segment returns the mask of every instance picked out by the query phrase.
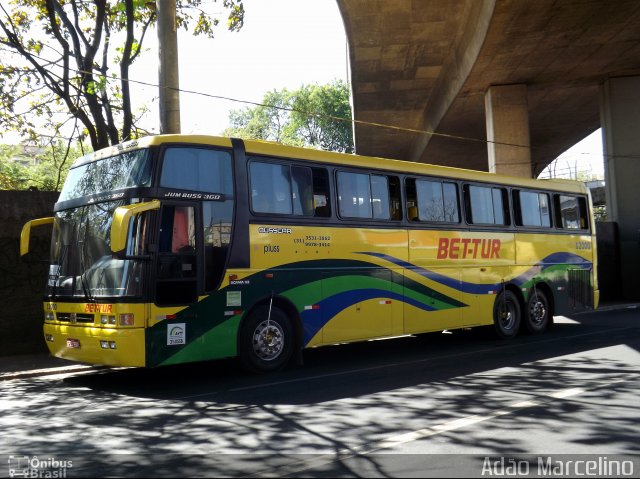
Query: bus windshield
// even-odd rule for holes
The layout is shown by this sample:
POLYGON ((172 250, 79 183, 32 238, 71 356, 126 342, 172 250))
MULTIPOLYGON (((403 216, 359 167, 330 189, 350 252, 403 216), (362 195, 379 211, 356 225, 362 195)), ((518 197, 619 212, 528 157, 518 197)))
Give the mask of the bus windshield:
POLYGON ((95 161, 84 161, 91 159, 91 154, 78 160, 78 166, 71 167, 58 201, 66 201, 86 196, 128 188, 142 186, 151 186, 151 162, 148 148, 122 153, 111 157, 95 161))
MULTIPOLYGON (((110 247, 110 233, 113 214, 116 208, 125 204, 125 201, 114 201, 84 206, 56 213, 53 231, 48 287, 48 292, 51 296, 80 297, 91 300, 97 297, 132 296, 141 296, 141 262, 135 260, 113 258, 110 247)), ((137 246, 136 240, 143 241, 144 216, 133 229, 131 245, 137 246)))

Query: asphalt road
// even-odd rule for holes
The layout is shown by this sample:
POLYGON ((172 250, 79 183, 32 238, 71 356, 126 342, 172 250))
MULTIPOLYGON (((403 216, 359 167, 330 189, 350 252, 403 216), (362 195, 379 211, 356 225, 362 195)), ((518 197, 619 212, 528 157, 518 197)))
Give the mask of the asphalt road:
MULTIPOLYGON (((0 381, 0 476, 16 471, 64 474, 68 477, 103 476, 152 477, 411 477, 482 476, 489 457, 499 467, 504 458, 532 463, 552 455, 554 461, 575 458, 599 460, 599 467, 611 467, 611 461, 626 461, 635 477, 640 476, 640 308, 556 318, 555 328, 542 336, 521 336, 509 342, 495 340, 478 331, 444 333, 316 349, 304 352, 305 365, 262 377, 244 374, 235 361, 220 361, 149 370, 90 370, 79 373, 0 381)), ((515 463, 523 472, 524 462, 515 463)))

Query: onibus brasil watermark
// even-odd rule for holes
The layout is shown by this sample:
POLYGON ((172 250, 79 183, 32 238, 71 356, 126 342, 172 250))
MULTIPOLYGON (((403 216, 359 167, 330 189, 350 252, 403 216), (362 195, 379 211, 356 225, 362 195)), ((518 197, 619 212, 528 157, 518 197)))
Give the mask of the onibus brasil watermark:
POLYGON ((9 477, 40 478, 67 478, 67 471, 73 467, 73 460, 63 460, 53 457, 49 457, 21 455, 10 455, 8 461, 9 473, 9 477))
POLYGON ((484 457, 481 476, 492 477, 518 476, 555 477, 634 477, 637 473, 637 465, 633 460, 614 458, 603 456, 592 457, 584 456, 563 457, 545 456, 534 456, 526 458, 484 457))

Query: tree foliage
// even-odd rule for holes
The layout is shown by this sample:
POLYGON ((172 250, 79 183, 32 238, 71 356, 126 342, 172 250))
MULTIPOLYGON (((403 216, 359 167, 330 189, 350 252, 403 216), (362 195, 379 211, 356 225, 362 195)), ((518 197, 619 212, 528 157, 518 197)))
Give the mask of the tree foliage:
MULTIPOLYGON (((36 122, 39 118, 51 132, 60 131, 66 123, 75 130, 81 129, 95 150, 138 136, 129 85, 129 69, 142 52, 144 40, 149 30, 156 22, 155 2, 143 0, 13 0, 0 3, 0 46, 4 50, 0 58, 0 128, 19 132, 23 136, 36 137, 36 122), (66 113, 61 121, 55 114, 66 113)), ((176 22, 178 26, 211 37, 219 20, 203 10, 203 0, 177 0, 176 22)), ((228 15, 227 27, 234 32, 243 26, 244 11, 242 0, 221 0, 228 15)))
POLYGON ((86 149, 80 144, 72 144, 59 140, 42 146, 8 145, 0 145, 0 189, 13 190, 38 189, 44 191, 60 191, 69 169, 75 160, 84 154, 86 149), (23 164, 20 159, 34 163, 32 164, 23 164))
POLYGON ((230 127, 225 130, 224 135, 250 139, 259 139, 273 141, 296 146, 303 146, 333 151, 352 153, 354 149, 348 85, 340 80, 326 85, 306 85, 295 91, 275 90, 265 94, 261 105, 231 111, 229 117, 230 127))

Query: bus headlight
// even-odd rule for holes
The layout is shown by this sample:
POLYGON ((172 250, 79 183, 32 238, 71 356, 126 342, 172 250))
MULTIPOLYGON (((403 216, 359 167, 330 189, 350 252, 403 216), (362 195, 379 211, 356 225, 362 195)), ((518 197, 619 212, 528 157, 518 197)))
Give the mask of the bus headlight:
POLYGON ((106 324, 115 325, 116 323, 115 316, 111 315, 101 315, 101 324, 106 325, 106 324))
POLYGON ((45 321, 51 321, 55 320, 55 313, 51 311, 47 311, 45 314, 45 321))
POLYGON ((116 349, 116 343, 115 341, 111 341, 101 340, 100 343, 101 348, 104 349, 116 349))

